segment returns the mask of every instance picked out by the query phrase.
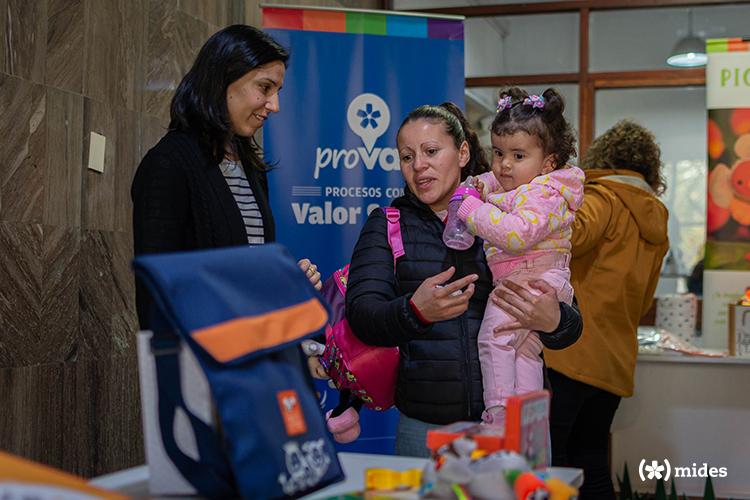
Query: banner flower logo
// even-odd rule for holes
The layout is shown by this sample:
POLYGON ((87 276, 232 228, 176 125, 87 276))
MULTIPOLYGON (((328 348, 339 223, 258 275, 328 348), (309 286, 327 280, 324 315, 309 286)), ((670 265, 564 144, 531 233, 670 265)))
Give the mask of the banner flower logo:
POLYGON ((372 152, 376 141, 387 130, 390 123, 390 111, 388 105, 382 98, 375 94, 369 93, 365 93, 359 95, 352 100, 348 107, 347 114, 347 121, 352 132, 361 138, 368 153, 372 152))
POLYGON ((377 120, 381 115, 380 111, 373 109, 372 103, 367 103, 364 110, 361 109, 357 111, 357 116, 362 117, 363 119, 360 124, 364 128, 370 126, 374 129, 378 127, 377 120))
POLYGON ((345 140, 347 148, 343 149, 328 147, 317 147, 315 153, 315 167, 313 173, 313 179, 318 179, 322 169, 330 167, 334 170, 341 167, 350 170, 362 165, 368 172, 377 167, 386 172, 398 171, 400 167, 399 156, 396 148, 385 145, 381 147, 375 147, 376 141, 388 131, 391 118, 391 113, 388 105, 382 97, 372 93, 364 93, 356 96, 348 104, 346 115, 346 121, 352 133, 361 138, 362 145, 357 145, 347 131, 345 140))

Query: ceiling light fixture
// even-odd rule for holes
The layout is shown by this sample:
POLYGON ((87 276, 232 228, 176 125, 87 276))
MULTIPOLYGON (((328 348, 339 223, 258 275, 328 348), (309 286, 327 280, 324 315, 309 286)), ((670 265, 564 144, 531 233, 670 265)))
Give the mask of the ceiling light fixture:
POLYGON ((696 67, 703 66, 707 63, 707 58, 704 40, 693 33, 693 23, 692 10, 688 10, 688 34, 677 42, 667 60, 667 65, 678 67, 696 67))

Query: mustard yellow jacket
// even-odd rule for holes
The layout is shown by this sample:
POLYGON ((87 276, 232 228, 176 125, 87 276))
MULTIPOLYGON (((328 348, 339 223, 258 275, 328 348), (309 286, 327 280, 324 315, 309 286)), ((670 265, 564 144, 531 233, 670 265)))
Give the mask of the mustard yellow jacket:
POLYGON ((572 228, 572 242, 571 279, 583 318, 583 333, 578 342, 566 349, 557 351, 545 350, 544 356, 547 366, 571 378, 621 396, 632 396, 637 352, 637 326, 640 319, 650 306, 659 276, 663 258, 669 246, 667 231, 668 210, 657 198, 642 176, 630 170, 587 169, 583 205, 577 212, 572 228))

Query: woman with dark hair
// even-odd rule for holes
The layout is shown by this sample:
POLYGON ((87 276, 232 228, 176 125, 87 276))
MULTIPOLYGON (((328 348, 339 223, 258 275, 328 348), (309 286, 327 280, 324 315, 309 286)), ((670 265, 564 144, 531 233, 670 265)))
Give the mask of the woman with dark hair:
MULTIPOLYGON (((386 215, 378 209, 371 212, 361 232, 351 260, 346 298, 346 315, 353 332, 366 344, 400 347, 400 359, 395 402, 400 414, 395 451, 400 455, 427 456, 426 433, 430 428, 461 420, 479 421, 484 409, 482 381, 477 344, 478 332, 492 287, 491 277, 480 238, 468 250, 452 250, 443 243, 442 236, 448 203, 459 183, 468 176, 487 172, 489 167, 476 136, 457 107, 449 102, 438 106, 421 106, 410 112, 399 129, 397 139, 401 171, 406 183, 405 194, 393 201, 392 206, 399 209, 405 254, 395 263, 388 243, 386 215)), ((553 290, 524 302, 516 313, 524 328, 553 333, 540 335, 543 344, 551 348, 563 348, 577 340, 581 329, 580 315, 575 308, 559 302, 553 290)))
MULTIPOLYGON (((289 57, 287 51, 268 35, 250 26, 234 25, 218 31, 202 47, 192 67, 179 84, 171 104, 171 119, 168 133, 146 154, 138 168, 132 185, 134 246, 135 254, 171 252, 241 245, 255 245, 275 241, 275 228, 268 198, 267 173, 269 169, 262 159, 260 149, 253 136, 271 114, 279 111, 279 92, 282 86, 289 57)), ((136 283, 136 298, 139 321, 142 328, 147 328, 150 299, 141 284, 136 283)), ((308 259, 302 259, 300 266, 316 287, 320 287, 320 275, 308 259)))

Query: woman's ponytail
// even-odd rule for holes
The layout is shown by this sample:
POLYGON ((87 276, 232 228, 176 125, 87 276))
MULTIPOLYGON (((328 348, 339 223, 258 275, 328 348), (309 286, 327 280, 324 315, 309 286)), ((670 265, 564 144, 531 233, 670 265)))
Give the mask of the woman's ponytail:
POLYGON ((444 102, 439 106, 446 110, 456 117, 461 126, 465 139, 469 145, 470 157, 468 164, 462 170, 462 180, 469 176, 476 176, 482 173, 489 171, 489 164, 486 157, 484 149, 481 147, 478 136, 471 126, 463 113, 458 106, 451 102, 444 102))

